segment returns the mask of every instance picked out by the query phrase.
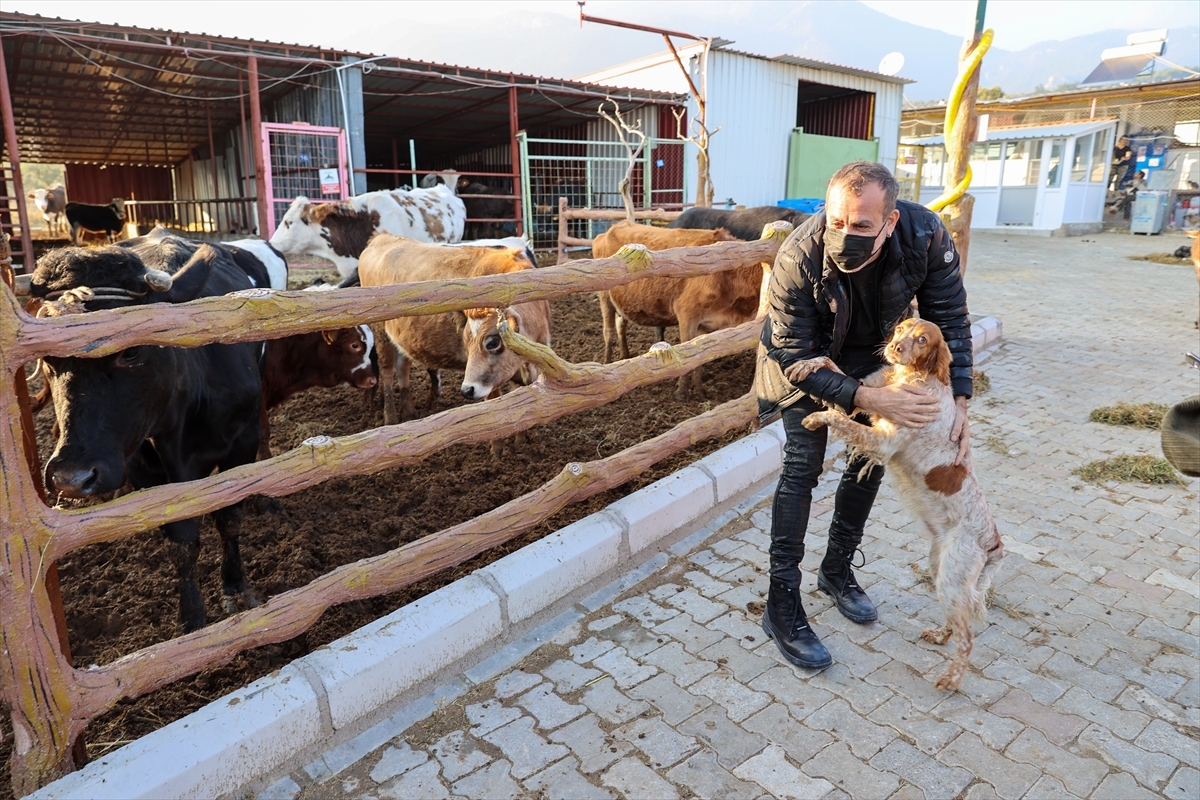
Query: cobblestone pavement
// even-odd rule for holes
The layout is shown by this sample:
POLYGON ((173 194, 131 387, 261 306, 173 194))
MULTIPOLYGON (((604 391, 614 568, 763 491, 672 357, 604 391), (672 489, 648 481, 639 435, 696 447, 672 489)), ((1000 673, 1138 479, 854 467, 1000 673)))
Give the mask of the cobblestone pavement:
POLYGON ((977 642, 961 692, 947 694, 933 688, 951 650, 922 642, 918 632, 942 619, 926 578, 927 543, 885 483, 863 543, 868 562, 857 574, 881 610, 877 624, 850 624, 814 586, 831 510, 831 480, 818 488, 803 587, 807 609, 836 663, 819 674, 796 669, 782 660, 759 626, 768 562, 769 490, 689 552, 661 555, 646 579, 608 601, 578 606, 555 638, 495 678, 449 690, 439 708, 355 763, 312 773, 300 798, 706 797, 885 798, 1200 798, 1200 564, 1197 480, 1181 486, 1082 483, 1071 471, 1086 462, 1125 453, 1158 453, 1158 433, 1087 422, 1090 409, 1120 401, 1170 403, 1197 391, 1198 380, 1180 356, 1196 347, 1197 282, 1190 268, 1126 260, 1128 254, 1175 249, 1183 239, 1105 234, 1072 240, 976 235, 968 281, 972 310, 1002 318, 1005 343, 981 365, 992 385, 972 402, 974 462, 1008 547, 986 626, 976 625, 977 642))

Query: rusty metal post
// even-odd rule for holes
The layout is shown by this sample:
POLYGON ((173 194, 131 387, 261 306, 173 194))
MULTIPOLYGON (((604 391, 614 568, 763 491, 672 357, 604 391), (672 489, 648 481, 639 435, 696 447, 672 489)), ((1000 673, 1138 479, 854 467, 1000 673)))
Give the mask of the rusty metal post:
POLYGON ((557 257, 556 264, 563 264, 565 261, 565 239, 568 235, 569 230, 567 217, 568 201, 567 197, 559 197, 558 202, 558 228, 557 257))
POLYGON ((514 85, 509 87, 508 94, 510 133, 511 156, 514 203, 514 213, 516 221, 516 235, 523 236, 522 185, 520 167, 520 150, 517 135, 519 129, 517 89, 514 85))
POLYGON ((0 463, 9 465, 0 484, 0 691, 13 726, 12 782, 14 795, 21 797, 74 769, 71 747, 70 724, 73 699, 71 668, 61 653, 60 630, 47 588, 49 566, 43 558, 52 538, 46 522, 38 484, 26 466, 28 457, 17 376, 25 367, 11 359, 19 333, 18 303, 11 290, 12 276, 6 236, 0 241, 0 350, 0 463))
POLYGON ((251 137, 255 147, 255 180, 259 226, 259 238, 269 239, 270 231, 269 221, 274 213, 269 206, 270 200, 266 184, 266 160, 269 156, 268 148, 262 137, 263 132, 259 88, 258 61, 256 56, 252 55, 248 57, 248 78, 250 98, 251 126, 251 137))
MULTIPOLYGON (((217 167, 216 162, 216 153, 211 118, 210 103, 206 100, 205 107, 208 142, 210 150, 210 167, 213 189, 213 199, 220 198, 217 167)), ((220 220, 220 207, 217 203, 212 206, 215 214, 216 233, 223 232, 220 220)))
POLYGON ((17 207, 20 228, 23 259, 22 267, 25 272, 32 272, 34 256, 25 193, 20 172, 20 161, 18 141, 5 61, 0 52, 0 114, 3 122, 5 137, 5 145, 13 175, 12 179, 17 207))

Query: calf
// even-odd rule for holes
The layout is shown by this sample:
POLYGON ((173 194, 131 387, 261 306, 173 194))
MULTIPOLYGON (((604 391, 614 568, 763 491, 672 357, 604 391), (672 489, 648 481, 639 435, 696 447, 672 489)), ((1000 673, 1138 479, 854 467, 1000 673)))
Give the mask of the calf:
MULTIPOLYGON (((261 400, 260 343, 211 344, 195 348, 135 346, 101 358, 43 357, 43 375, 50 385, 59 437, 45 468, 45 486, 51 497, 85 498, 110 496, 128 481, 135 489, 200 479, 254 461, 258 445, 261 400)), ((32 277, 31 295, 41 301, 40 316, 158 303, 179 303, 251 288, 247 275, 221 249, 160 234, 97 249, 61 248, 41 256, 32 277)), ((162 524, 179 582, 179 625, 186 633, 206 624, 205 604, 195 576, 199 547, 198 518, 162 524)), ((243 511, 240 502, 212 513, 222 542, 222 591, 226 613, 260 604, 257 596, 245 579, 238 543, 243 511)))
POLYGON ((727 210, 697 207, 689 208, 666 227, 673 229, 697 229, 714 230, 720 228, 726 229, 734 238, 745 241, 752 241, 760 239, 764 227, 771 222, 786 221, 798 228, 811 215, 786 208, 774 206, 761 206, 744 209, 727 210))
POLYGON ((258 239, 242 239, 222 243, 223 247, 232 248, 249 253, 262 265, 268 277, 268 287, 277 290, 287 290, 288 269, 286 259, 283 254, 268 242, 258 239))
POLYGON ((481 239, 502 235, 504 222, 474 221, 484 219, 513 218, 514 208, 512 201, 502 198, 490 197, 494 190, 483 184, 471 182, 465 178, 460 178, 456 192, 465 204, 467 221, 464 236, 468 239, 481 239))
POLYGON ((47 224, 48 233, 52 236, 60 234, 63 229, 63 216, 66 205, 66 190, 62 183, 57 183, 47 188, 36 190, 27 194, 28 199, 32 200, 41 212, 47 224))
POLYGON ((418 241, 436 243, 456 242, 462 239, 466 212, 463 202, 446 185, 436 185, 429 189, 377 191, 359 195, 349 200, 332 203, 313 203, 301 195, 294 200, 269 243, 284 254, 314 256, 333 261, 343 278, 349 277, 357 266, 359 257, 373 233, 382 232, 405 236, 418 241))
MULTIPOLYGON (((506 348, 497 330, 498 312, 503 313, 514 330, 544 345, 550 344, 551 316, 548 302, 534 301, 500 309, 480 308, 422 316, 403 317, 385 322, 386 336, 378 337, 380 380, 384 395, 385 424, 394 424, 400 420, 393 394, 393 374, 399 365, 403 419, 414 417, 409 378, 412 360, 422 362, 431 374, 430 406, 440 397, 440 369, 457 369, 466 372, 460 393, 469 400, 496 397, 510 380, 526 385, 537 378, 537 369, 506 348)), ((377 286, 419 281, 476 277, 535 268, 521 248, 450 247, 420 243, 407 238, 378 233, 363 252, 358 269, 363 286, 377 286)))
POLYGON ((121 230, 125 216, 124 208, 125 200, 115 197, 108 205, 94 205, 79 203, 66 203, 64 211, 70 230, 71 245, 79 245, 79 231, 105 232, 111 244, 114 240, 114 233, 121 230))
MULTIPOLYGON (((625 321, 661 329, 671 325, 679 325, 681 342, 685 342, 700 334, 739 324, 753 318, 757 314, 764 269, 756 265, 692 278, 662 277, 646 278, 599 293, 602 315, 604 343, 603 362, 612 361, 614 328, 622 360, 629 357, 625 321)), ((639 243, 651 250, 663 250, 677 247, 704 246, 734 239, 726 230, 661 229, 622 220, 593 241, 593 257, 600 258, 612 257, 624 244, 639 243)), ((704 397, 700 368, 679 379, 676 396, 679 400, 704 397)))

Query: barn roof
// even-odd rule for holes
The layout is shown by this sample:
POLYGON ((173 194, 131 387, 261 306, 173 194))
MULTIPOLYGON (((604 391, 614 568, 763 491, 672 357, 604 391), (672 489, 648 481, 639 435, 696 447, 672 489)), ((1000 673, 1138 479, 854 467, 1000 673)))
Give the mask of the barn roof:
POLYGON ((364 61, 362 80, 367 139, 383 137, 405 140, 436 130, 436 137, 421 148, 426 154, 440 146, 448 151, 509 141, 509 87, 517 87, 519 125, 534 135, 594 118, 596 105, 608 95, 636 105, 681 102, 678 95, 380 56, 330 48, 75 21, 4 12, 0 14, 0 30, 22 161, 26 162, 173 165, 188 157, 190 149, 207 144, 210 124, 218 136, 248 120, 247 62, 250 55, 257 56, 263 109, 300 88, 329 92, 329 79, 348 58, 364 61))

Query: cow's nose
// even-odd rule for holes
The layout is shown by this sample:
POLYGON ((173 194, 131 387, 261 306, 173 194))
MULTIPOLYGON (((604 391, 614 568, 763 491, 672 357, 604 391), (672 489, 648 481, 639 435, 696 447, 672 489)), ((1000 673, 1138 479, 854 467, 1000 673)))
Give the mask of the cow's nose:
POLYGON ((474 387, 470 385, 464 384, 461 389, 461 393, 464 398, 469 399, 474 399, 474 387))
POLYGON ((373 376, 369 376, 361 381, 361 388, 371 388, 376 386, 377 382, 377 378, 373 376))
POLYGON ((93 496, 96 492, 99 480, 99 470, 94 466, 83 465, 79 466, 61 463, 56 464, 51 463, 47 470, 46 482, 49 493, 53 495, 57 494, 76 499, 93 496))

